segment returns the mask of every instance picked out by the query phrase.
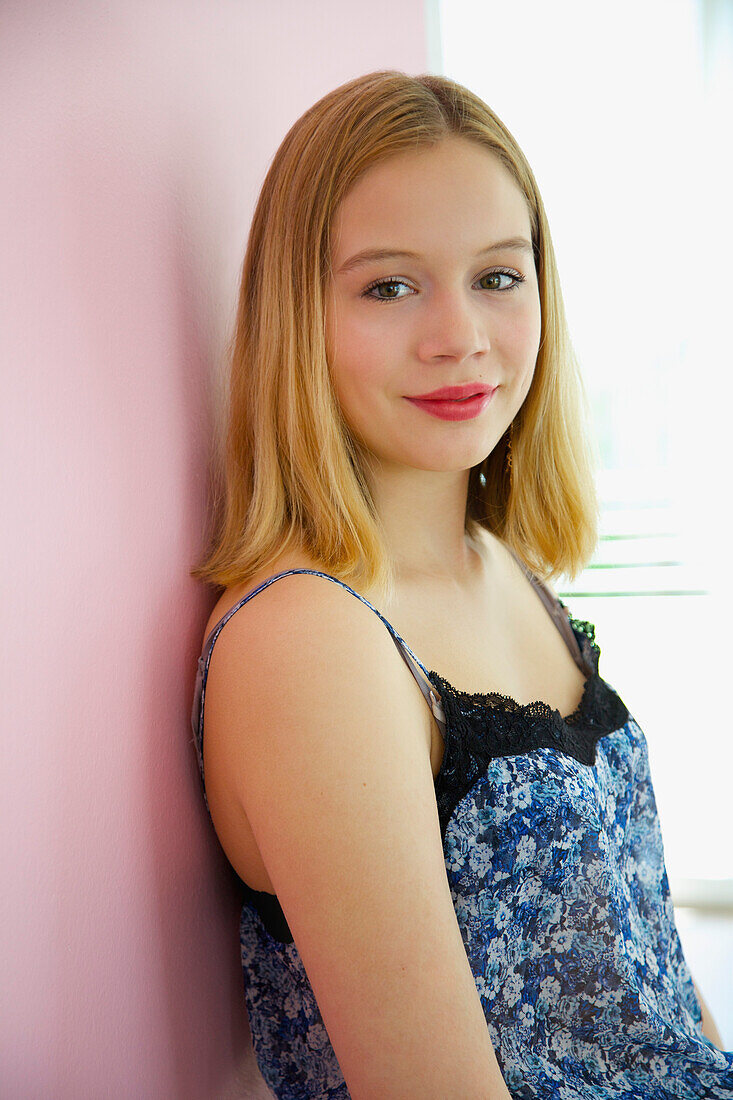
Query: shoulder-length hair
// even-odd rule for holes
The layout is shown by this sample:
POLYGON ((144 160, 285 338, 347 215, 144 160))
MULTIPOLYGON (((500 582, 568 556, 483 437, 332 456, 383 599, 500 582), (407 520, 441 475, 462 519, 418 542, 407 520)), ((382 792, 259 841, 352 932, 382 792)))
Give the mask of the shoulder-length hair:
POLYGON ((303 549, 341 580, 379 588, 391 599, 395 576, 364 470, 364 454, 343 417, 331 380, 325 336, 325 302, 331 270, 331 229, 337 206, 362 173, 385 158, 458 134, 493 152, 508 169, 527 200, 541 307, 541 339, 531 388, 510 427, 488 456, 469 471, 465 532, 474 539, 482 526, 500 538, 544 581, 561 574, 574 578, 591 557, 597 543, 598 513, 594 475, 596 462, 587 398, 569 336, 549 226, 534 174, 512 134, 477 94, 443 76, 379 70, 347 82, 321 98, 293 124, 273 157, 256 205, 244 259, 234 333, 228 347, 227 404, 220 454, 215 457, 214 528, 209 549, 191 575, 226 588, 269 568, 281 554, 303 549), (511 464, 506 460, 511 429, 511 464))

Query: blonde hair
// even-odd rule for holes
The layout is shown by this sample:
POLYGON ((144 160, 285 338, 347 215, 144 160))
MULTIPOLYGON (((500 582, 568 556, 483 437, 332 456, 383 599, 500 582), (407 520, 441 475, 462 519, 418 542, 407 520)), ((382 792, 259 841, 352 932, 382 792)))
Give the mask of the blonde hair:
POLYGON ((489 455, 469 472, 465 531, 473 539, 482 527, 498 536, 544 581, 563 573, 574 578, 595 551, 598 516, 587 399, 569 335, 549 227, 534 175, 512 134, 477 95, 443 76, 379 70, 347 82, 324 96, 292 125, 273 158, 256 205, 243 266, 234 333, 229 346, 227 409, 222 451, 217 458, 214 529, 208 551, 191 575, 225 588, 248 580, 287 552, 303 550, 339 579, 394 593, 394 570, 364 472, 364 454, 343 416, 331 382, 326 350, 325 303, 331 264, 331 228, 337 206, 363 172, 384 158, 458 134, 490 150, 506 166, 524 195, 529 212, 541 307, 541 340, 531 387, 511 426, 489 455), (506 466, 511 430, 511 472, 506 466))

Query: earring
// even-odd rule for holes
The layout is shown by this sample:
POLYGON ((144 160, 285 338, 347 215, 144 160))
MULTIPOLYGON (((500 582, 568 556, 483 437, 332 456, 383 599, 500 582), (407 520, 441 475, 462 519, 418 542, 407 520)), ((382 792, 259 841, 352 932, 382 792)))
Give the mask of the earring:
POLYGON ((513 422, 511 422, 509 430, 509 439, 507 445, 507 449, 506 468, 508 472, 511 472, 512 462, 512 452, 511 448, 513 432, 513 422))

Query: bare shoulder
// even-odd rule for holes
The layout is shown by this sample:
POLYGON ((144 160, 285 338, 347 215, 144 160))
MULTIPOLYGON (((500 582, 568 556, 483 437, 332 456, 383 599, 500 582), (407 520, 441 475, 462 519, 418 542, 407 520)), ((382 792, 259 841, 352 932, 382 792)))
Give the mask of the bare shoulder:
POLYGON ((432 772, 424 738, 424 701, 382 620, 360 600, 329 579, 295 573, 268 586, 227 622, 215 644, 209 671, 215 685, 217 737, 225 748, 231 790, 241 802, 304 966, 351 1095, 396 1100, 453 1100, 463 1096, 506 1097, 455 913, 446 872, 432 772))
MULTIPOLYGON (((279 573, 294 569, 313 569, 318 567, 312 561, 302 556, 277 559, 271 567, 256 574, 244 582, 231 586, 222 592, 209 617, 204 634, 204 641, 208 637, 211 631, 230 609, 236 605, 243 597, 253 592, 265 582, 279 573)), ((287 593, 293 591, 292 586, 287 586, 287 578, 281 578, 269 587, 274 588, 285 584, 287 593)), ((250 603, 253 611, 255 606, 260 597, 259 593, 250 603)))
MULTIPOLYGON (((307 573, 292 573, 279 577, 247 601, 246 610, 242 609, 229 619, 216 644, 216 648, 226 648, 220 644, 224 636, 255 631, 259 637, 267 637, 272 644, 281 636, 287 637, 291 623, 309 614, 316 614, 319 622, 322 616, 331 615, 342 625, 374 622, 386 633, 384 626, 364 603, 332 580, 307 573)), ((323 567, 308 558, 300 556, 276 562, 271 568, 254 576, 244 583, 228 588, 220 597, 210 615, 205 630, 205 639, 222 618, 245 597, 279 574, 305 569, 323 572, 323 567)), ((315 630, 312 639, 313 644, 317 644, 319 631, 315 630)))
MULTIPOLYGON (((216 648, 236 650, 236 639, 259 643, 257 648, 277 659, 287 659, 288 653, 297 656, 293 640, 297 633, 308 646, 299 657, 315 659, 322 646, 329 648, 335 631, 344 639, 349 638, 358 649, 362 637, 367 645, 373 645, 375 638, 386 639, 395 650, 385 626, 365 603, 332 579, 301 573, 292 573, 278 579, 261 590, 229 619, 216 644, 216 648)), ((227 590, 213 611, 207 624, 207 632, 245 595, 253 591, 276 574, 269 570, 266 576, 254 578, 245 585, 227 590)), ((390 646, 381 646, 385 653, 390 653, 390 646)), ((292 566, 288 568, 314 568, 310 566, 292 566)))
MULTIPOLYGON (((209 665, 207 697, 216 699, 215 710, 221 713, 236 705, 263 719, 291 706, 294 714, 316 707, 323 718, 329 705, 340 713, 345 698, 356 708, 381 695, 408 720, 408 728, 419 729, 424 751, 431 713, 382 620, 357 596, 329 578, 300 573, 283 576, 268 585, 230 617, 217 638, 209 665)), ((213 611, 207 630, 242 599, 240 593, 229 591, 224 602, 213 611)), ((227 728, 226 723, 216 721, 209 724, 219 732, 227 728)), ((263 580, 255 579, 245 591, 259 587, 263 580)), ((238 738, 241 731, 231 731, 238 738)))

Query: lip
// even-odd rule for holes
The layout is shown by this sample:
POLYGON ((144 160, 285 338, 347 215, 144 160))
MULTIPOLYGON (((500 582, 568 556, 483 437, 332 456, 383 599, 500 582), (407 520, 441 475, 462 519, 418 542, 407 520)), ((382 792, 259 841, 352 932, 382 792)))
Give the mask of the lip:
POLYGON ((492 393, 495 388, 487 384, 478 382, 443 387, 429 393, 407 398, 410 400, 459 400, 479 394, 483 394, 492 393))
POLYGON ((472 419, 479 415, 490 402, 497 387, 492 390, 478 394, 463 401, 459 401, 455 399, 443 400, 411 398, 406 398, 410 403, 432 415, 443 420, 460 421, 472 419))

